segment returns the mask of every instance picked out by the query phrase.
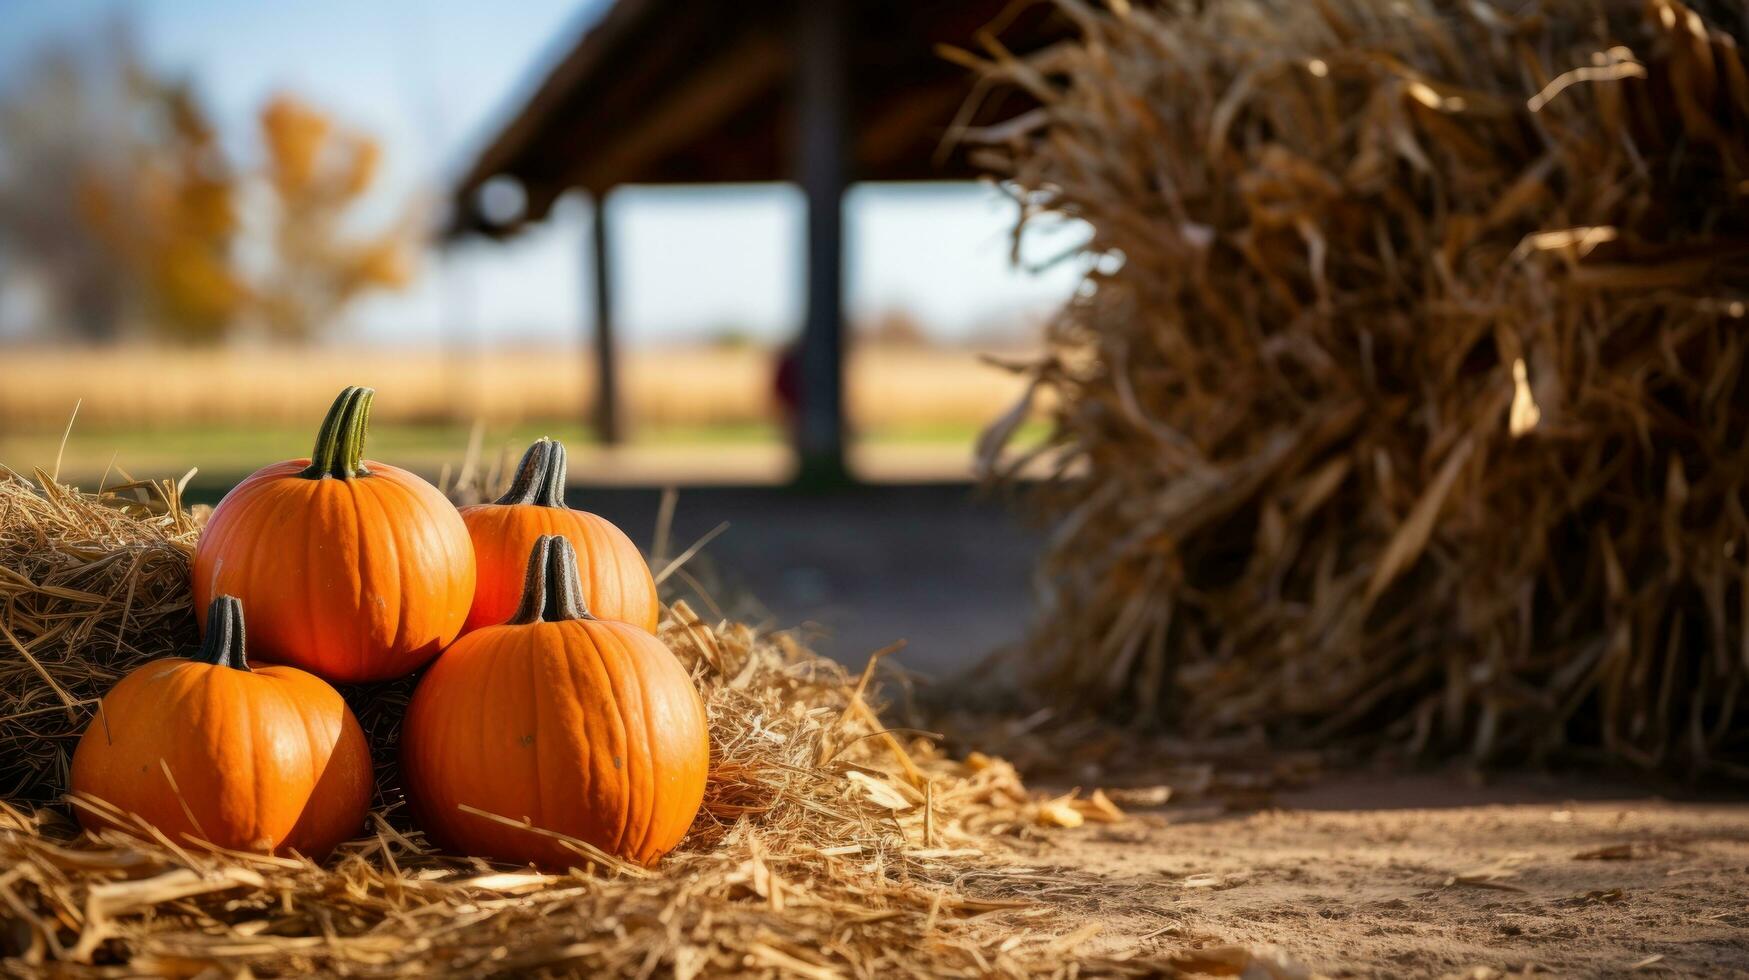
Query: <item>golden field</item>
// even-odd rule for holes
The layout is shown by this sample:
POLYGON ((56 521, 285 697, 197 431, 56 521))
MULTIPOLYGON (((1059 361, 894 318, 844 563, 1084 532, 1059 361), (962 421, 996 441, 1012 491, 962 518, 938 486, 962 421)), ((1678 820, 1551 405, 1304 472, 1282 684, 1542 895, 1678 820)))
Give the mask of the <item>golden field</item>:
MULTIPOLYGON (((349 383, 377 388, 373 420, 385 424, 485 421, 488 425, 586 417, 594 396, 594 369, 589 355, 566 350, 463 352, 386 349, 116 350, 0 349, 0 423, 9 433, 62 429, 77 402, 79 427, 145 429, 218 424, 304 424, 320 416, 337 391, 349 383)), ((1015 378, 962 350, 876 348, 857 351, 847 370, 852 417, 864 429, 983 425, 1014 401, 1022 386, 1015 378)), ((754 349, 689 348, 627 352, 622 357, 623 406, 631 425, 658 428, 765 424, 773 420, 771 355, 754 349)))
MULTIPOLYGON (((272 460, 307 454, 314 429, 336 392, 349 383, 376 387, 371 450, 434 476, 460 458, 476 430, 484 456, 494 459, 543 434, 566 440, 574 447, 573 477, 592 482, 656 482, 693 480, 780 481, 789 467, 771 388, 772 359, 760 350, 700 348, 629 351, 622 356, 622 405, 631 445, 615 450, 592 449, 588 421, 595 392, 590 355, 572 350, 443 351, 386 349, 284 349, 184 350, 118 349, 0 349, 0 463, 24 471, 37 466, 89 484, 114 471, 136 476, 175 476, 198 466, 201 485, 223 483, 272 460), (77 415, 64 448, 61 441, 77 404, 77 415)), ((852 465, 875 478, 964 478, 970 475, 970 446, 977 432, 1012 404, 1022 391, 1014 376, 964 350, 870 347, 850 358, 847 381, 852 423, 858 437, 852 465)))

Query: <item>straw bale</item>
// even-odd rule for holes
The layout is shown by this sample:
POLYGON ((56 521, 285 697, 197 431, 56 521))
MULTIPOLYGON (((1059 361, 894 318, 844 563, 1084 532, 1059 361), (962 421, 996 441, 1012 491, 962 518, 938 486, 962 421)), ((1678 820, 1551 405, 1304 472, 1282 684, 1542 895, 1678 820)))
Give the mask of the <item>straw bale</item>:
POLYGON ((176 483, 131 483, 94 495, 59 485, 39 470, 35 482, 0 466, 0 798, 27 803, 50 801, 64 790, 71 751, 100 697, 124 674, 146 660, 170 654, 193 643, 196 633, 189 583, 189 564, 198 530, 196 519, 182 508, 176 483))
POLYGON ((1161 4, 1059 2, 1079 36, 1022 62, 1000 51, 955 55, 982 70, 986 87, 1025 89, 1039 107, 997 127, 961 134, 1023 205, 1023 226, 1068 217, 1086 223, 1086 282, 1051 327, 1047 355, 1017 367, 1049 402, 1055 430, 1043 448, 1009 450, 1024 404, 987 433, 982 458, 997 479, 1038 456, 1052 473, 1036 497, 1053 528, 1039 582, 1046 604, 1031 652, 1047 697, 1209 736, 1262 731, 1281 743, 1397 745, 1507 761, 1576 752, 1669 771, 1749 773, 1749 727, 1740 708, 1749 671, 1749 526, 1744 493, 1749 474, 1749 64, 1749 10, 1740 3, 1663 0, 1218 0, 1161 4))

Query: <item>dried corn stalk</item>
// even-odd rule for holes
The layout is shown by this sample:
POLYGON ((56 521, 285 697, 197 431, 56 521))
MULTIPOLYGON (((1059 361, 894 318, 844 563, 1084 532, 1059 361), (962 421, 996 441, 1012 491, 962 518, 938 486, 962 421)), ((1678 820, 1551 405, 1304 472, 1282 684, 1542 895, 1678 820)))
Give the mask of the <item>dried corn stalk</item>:
MULTIPOLYGON (((1048 607, 1035 638, 1039 669, 1051 692, 1212 733, 1262 728, 1289 740, 1359 739, 1512 759, 1577 746, 1653 768, 1715 765, 1748 776, 1749 730, 1737 708, 1749 670, 1746 484, 1749 479, 1749 67, 1749 9, 1735 3, 1664 0, 1328 0, 1089 5, 1061 0, 1081 36, 1023 63, 994 50, 983 68, 993 83, 1023 87, 1042 107, 1010 124, 970 135, 982 160, 1022 201, 1026 221, 1063 214, 1090 225, 1088 284, 1053 325, 1048 356, 1023 369, 1054 399, 1053 477, 1039 496, 1056 529, 1040 579, 1048 607)), ((995 438, 985 462, 998 476, 1017 467, 995 438)))

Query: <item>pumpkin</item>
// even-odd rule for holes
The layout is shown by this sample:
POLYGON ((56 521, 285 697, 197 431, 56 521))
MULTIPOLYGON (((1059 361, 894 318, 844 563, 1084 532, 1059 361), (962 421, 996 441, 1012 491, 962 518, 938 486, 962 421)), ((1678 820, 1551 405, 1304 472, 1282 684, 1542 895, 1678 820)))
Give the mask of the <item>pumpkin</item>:
POLYGON ((541 536, 530 551, 522 603, 509 622, 467 634, 446 650, 422 679, 409 704, 403 727, 402 772, 412 811, 432 840, 452 851, 553 868, 579 864, 585 856, 552 833, 581 840, 613 855, 648 866, 680 842, 701 806, 709 760, 709 740, 704 706, 686 670, 660 640, 634 625, 595 618, 584 608, 575 551, 562 536, 541 536))
POLYGON ((258 655, 269 661, 302 667, 336 683, 398 678, 427 663, 460 632, 472 599, 475 579, 471 541, 457 511, 437 489, 404 469, 361 458, 373 391, 350 386, 338 397, 323 423, 311 459, 287 461, 261 469, 236 487, 219 503, 197 545, 192 568, 197 609, 219 594, 237 595, 249 609, 258 655))
POLYGON ((577 554, 584 600, 588 609, 601 618, 630 623, 654 634, 660 610, 656 584, 637 546, 616 525, 597 515, 569 508, 565 502, 566 451, 562 443, 542 437, 524 453, 509 491, 492 503, 464 507, 460 510, 472 539, 476 560, 477 587, 463 631, 504 623, 515 612, 522 597, 524 570, 531 547, 541 535, 565 536, 577 554))
MULTIPOLYGON (((246 654, 243 609, 236 597, 220 596, 211 602, 204 641, 194 658, 153 660, 131 672, 102 698, 97 714, 81 736, 72 761, 71 788, 140 817, 174 840, 190 836, 235 850, 302 854, 317 859, 361 831, 372 792, 372 762, 364 732, 340 695, 322 680, 297 668, 277 666, 250 667, 246 654)), ((82 808, 79 817, 90 830, 106 825, 104 819, 82 808)))

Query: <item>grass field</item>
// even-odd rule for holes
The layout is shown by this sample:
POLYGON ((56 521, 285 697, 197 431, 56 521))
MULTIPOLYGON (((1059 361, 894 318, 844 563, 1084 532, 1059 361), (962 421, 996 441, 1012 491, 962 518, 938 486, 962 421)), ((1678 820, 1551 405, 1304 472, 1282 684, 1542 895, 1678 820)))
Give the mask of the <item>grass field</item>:
MULTIPOLYGON (((0 352, 0 463, 22 470, 61 467, 62 476, 90 485, 101 478, 177 476, 197 466, 197 485, 219 486, 274 460, 307 455, 316 424, 336 391, 348 383, 376 387, 370 454, 432 474, 460 459, 478 427, 482 457, 495 458, 543 435, 565 440, 579 456, 581 479, 710 479, 715 473, 751 480, 782 466, 781 433, 770 392, 771 360, 759 351, 695 349, 633 352, 623 360, 623 403, 631 444, 616 455, 589 457, 593 434, 586 422, 593 399, 593 367, 583 355, 568 351, 510 351, 461 356, 431 351, 178 351, 117 349, 96 351, 14 350, 0 352), (629 474, 587 471, 588 467, 623 469, 629 474)), ((1020 394, 1011 376, 964 351, 875 349, 859 352, 848 366, 848 391, 856 442, 899 472, 963 471, 976 433, 1020 394)))

